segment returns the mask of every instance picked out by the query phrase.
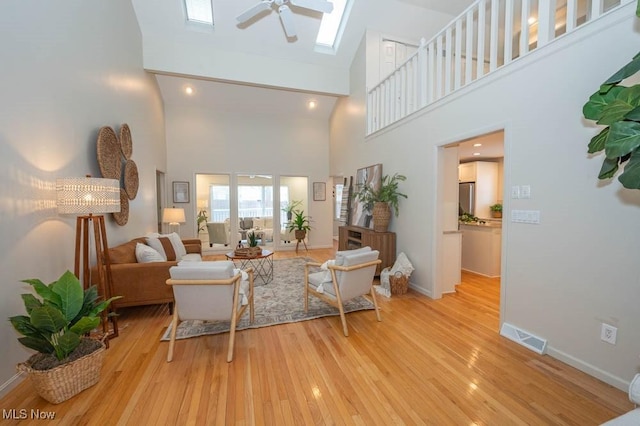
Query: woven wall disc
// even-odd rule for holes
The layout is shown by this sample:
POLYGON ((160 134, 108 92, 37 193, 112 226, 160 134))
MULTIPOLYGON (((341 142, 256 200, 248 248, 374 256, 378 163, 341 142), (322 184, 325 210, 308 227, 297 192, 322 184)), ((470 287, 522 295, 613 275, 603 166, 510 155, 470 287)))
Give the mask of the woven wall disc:
POLYGON ((120 132, 120 143, 122 155, 128 160, 131 159, 133 147, 132 149, 132 141, 131 134, 129 126, 126 123, 121 125, 120 132))
POLYGON ((120 180, 122 166, 120 145, 115 132, 111 127, 103 126, 99 132, 97 142, 97 158, 100 170, 103 178, 115 179, 120 180))
POLYGON ((120 204, 121 208, 120 212, 113 213, 114 219, 118 225, 123 226, 127 224, 129 216, 129 202, 128 197, 125 190, 121 188, 120 191, 120 204))
POLYGON ((139 185, 139 180, 138 169, 136 164, 134 160, 130 159, 126 161, 124 169, 124 188, 128 196, 129 200, 133 200, 136 196, 138 191, 139 185))

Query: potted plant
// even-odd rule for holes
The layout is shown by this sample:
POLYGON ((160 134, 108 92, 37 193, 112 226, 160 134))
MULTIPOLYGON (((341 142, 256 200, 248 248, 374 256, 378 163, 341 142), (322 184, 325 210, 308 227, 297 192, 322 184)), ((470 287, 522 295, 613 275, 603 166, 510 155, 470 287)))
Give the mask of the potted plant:
MULTIPOLYGON (((597 135, 593 137, 588 145, 588 153, 593 154, 604 150, 605 156, 598 178, 603 179, 611 179, 617 172, 620 165, 626 164, 618 179, 625 188, 632 189, 640 189, 640 83, 628 87, 621 84, 625 80, 637 74, 640 69, 640 53, 637 53, 631 61, 606 80, 583 107, 583 114, 586 119, 595 121, 604 127, 597 135)), ((637 5, 636 14, 640 18, 640 0, 637 5)))
POLYGON ((293 215, 293 213, 297 207, 298 207, 302 204, 302 200, 293 200, 291 201, 286 203, 282 209, 283 212, 285 212, 287 219, 287 221, 291 222, 293 215))
POLYGON ((304 211, 300 210, 295 210, 293 214, 292 220, 287 224, 287 229, 289 232, 294 231, 295 237, 298 241, 304 240, 306 236, 306 232, 311 230, 310 223, 310 218, 304 215, 304 211))
POLYGON ((70 398, 98 381, 104 355, 105 345, 100 341, 83 336, 98 326, 101 321, 101 314, 116 297, 101 302, 98 294, 97 287, 93 286, 85 290, 76 276, 67 270, 58 280, 48 285, 37 279, 30 279, 22 281, 30 284, 41 299, 31 294, 21 294, 27 314, 8 318, 16 331, 22 335, 18 340, 23 345, 38 352, 17 366, 18 370, 27 373, 40 396, 52 403, 57 404, 70 398))
POLYGON ((358 200, 364 204, 365 208, 372 211, 374 224, 374 231, 379 232, 386 232, 391 218, 391 210, 393 210, 397 218, 399 211, 399 198, 402 197, 406 199, 407 195, 399 191, 398 182, 407 180, 405 176, 397 173, 392 176, 386 175, 382 177, 380 188, 376 190, 367 185, 362 186, 354 195, 358 200))
POLYGON ((204 232, 206 228, 206 223, 208 220, 208 218, 206 210, 200 210, 198 213, 197 218, 197 222, 198 232, 204 232))
POLYGON ((490 206, 491 216, 494 218, 502 218, 502 205, 501 203, 497 203, 495 204, 490 206))

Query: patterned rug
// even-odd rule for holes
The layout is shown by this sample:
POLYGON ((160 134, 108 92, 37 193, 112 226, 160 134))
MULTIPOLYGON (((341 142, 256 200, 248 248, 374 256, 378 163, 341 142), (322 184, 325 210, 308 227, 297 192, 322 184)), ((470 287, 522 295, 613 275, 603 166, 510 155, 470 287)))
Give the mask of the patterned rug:
MULTIPOLYGON (((255 314, 254 324, 249 324, 249 310, 247 309, 240 321, 237 329, 240 330, 308 320, 321 317, 339 315, 338 309, 327 304, 316 297, 309 296, 309 312, 304 312, 304 264, 311 259, 299 258, 274 260, 274 278, 272 282, 265 285, 255 286, 254 304, 255 314)), ((181 339, 211 334, 228 332, 230 327, 230 321, 220 321, 212 322, 191 320, 181 322, 178 326, 176 339, 181 339)), ((345 312, 373 309, 373 304, 363 297, 358 297, 347 302, 344 307, 345 312)), ((169 340, 170 330, 170 325, 161 340, 169 340)))

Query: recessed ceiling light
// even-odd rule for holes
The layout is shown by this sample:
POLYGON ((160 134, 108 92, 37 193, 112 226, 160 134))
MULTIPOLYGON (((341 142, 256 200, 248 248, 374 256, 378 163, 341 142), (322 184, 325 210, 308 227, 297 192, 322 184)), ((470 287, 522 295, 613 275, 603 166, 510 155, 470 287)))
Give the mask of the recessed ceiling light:
POLYGON ((308 103, 308 108, 311 109, 315 109, 317 106, 317 101, 313 100, 310 100, 308 103))
POLYGON ((188 95, 192 95, 194 93, 194 89, 190 86, 187 86, 185 89, 185 93, 188 95))
POLYGON ((472 145, 474 146, 472 147, 479 147, 483 145, 480 143, 476 143, 472 145))
POLYGON ((475 152, 474 151, 473 156, 479 156, 482 155, 478 152, 475 152))

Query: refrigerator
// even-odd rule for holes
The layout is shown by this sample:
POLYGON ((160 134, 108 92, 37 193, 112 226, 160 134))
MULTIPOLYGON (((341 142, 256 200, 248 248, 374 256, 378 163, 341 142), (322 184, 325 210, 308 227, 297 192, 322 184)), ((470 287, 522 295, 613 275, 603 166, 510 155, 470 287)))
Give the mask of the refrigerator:
POLYGON ((465 182, 459 184, 459 214, 468 213, 475 216, 475 182, 465 182))

